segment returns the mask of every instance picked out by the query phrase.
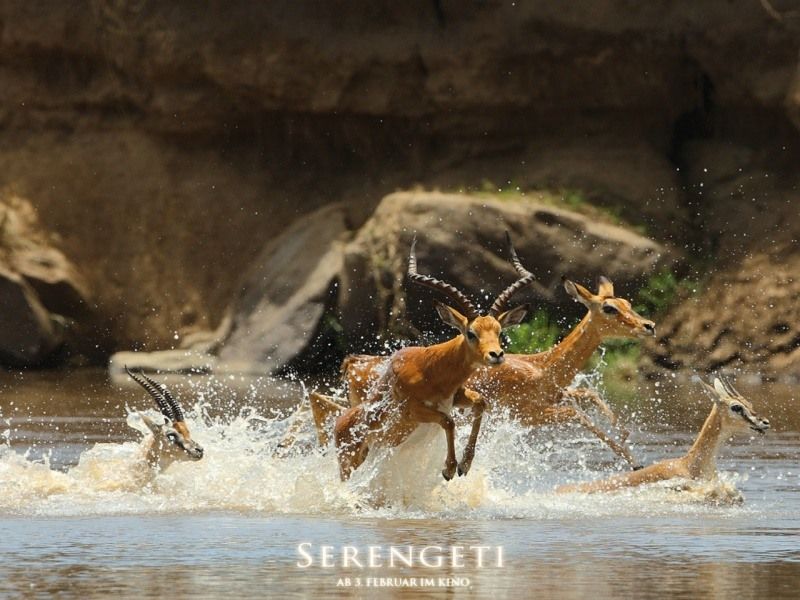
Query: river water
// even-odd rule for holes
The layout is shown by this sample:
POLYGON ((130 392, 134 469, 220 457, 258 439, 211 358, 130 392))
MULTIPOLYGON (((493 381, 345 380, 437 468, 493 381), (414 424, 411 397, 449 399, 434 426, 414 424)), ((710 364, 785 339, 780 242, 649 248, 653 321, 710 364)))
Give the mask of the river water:
MULTIPOLYGON (((201 462, 174 464, 151 479, 141 467, 138 424, 126 409, 152 408, 139 388, 109 382, 102 371, 78 371, 70 373, 3 374, 0 393, 0 596, 37 597, 209 597, 230 596, 351 598, 378 592, 388 597, 624 597, 795 598, 800 591, 800 427, 796 387, 752 383, 737 386, 774 425, 768 435, 739 438, 722 448, 720 483, 680 492, 668 485, 604 495, 556 495, 551 490, 560 483, 598 478, 625 468, 591 436, 575 426, 527 432, 495 415, 488 416, 471 474, 445 483, 439 474, 444 456, 443 435, 388 456, 373 456, 347 485, 339 482, 334 457, 319 450, 278 459, 274 452, 288 425, 270 409, 295 404, 303 392, 299 383, 237 378, 203 379, 174 376, 166 379, 188 409, 190 430, 207 452, 201 462), (429 566, 387 566, 391 547, 416 551, 428 547, 429 566), (372 545, 382 566, 341 566, 346 546, 354 547, 363 564, 372 545), (323 567, 323 546, 329 546, 334 567, 323 567), (739 493, 745 498, 741 505, 717 502, 739 493), (484 561, 478 567, 475 546, 486 546, 484 561), (453 564, 452 547, 466 556, 453 564)), ((645 462, 681 454, 691 443, 711 404, 694 382, 643 387, 633 400, 614 402, 632 431, 633 452, 645 462)), ((458 448, 462 450, 467 427, 461 427, 458 448)))

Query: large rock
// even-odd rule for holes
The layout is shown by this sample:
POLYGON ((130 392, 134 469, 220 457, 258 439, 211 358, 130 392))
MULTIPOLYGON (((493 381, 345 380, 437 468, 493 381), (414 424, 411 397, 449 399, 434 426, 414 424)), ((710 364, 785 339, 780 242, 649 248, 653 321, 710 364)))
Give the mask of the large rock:
POLYGON ((63 333, 58 323, 42 305, 34 292, 21 275, 0 269, 0 338, 0 360, 3 364, 13 366, 31 366, 39 364, 49 356, 63 341, 63 333))
POLYGON ((255 365, 267 372, 280 372, 306 351, 315 338, 326 310, 331 304, 342 269, 342 246, 348 235, 343 205, 332 205, 299 220, 267 245, 243 279, 239 294, 233 303, 231 327, 219 350, 219 361, 244 367, 255 365))
POLYGON ((706 371, 729 370, 745 367, 770 375, 800 374, 800 254, 795 241, 792 245, 778 244, 768 252, 753 253, 742 260, 738 267, 713 274, 697 296, 686 298, 666 318, 659 329, 659 339, 651 347, 651 360, 657 367, 706 371))
MULTIPOLYGON (((579 189, 590 201, 613 209, 657 239, 681 247, 688 238, 695 247, 739 259, 751 250, 750 244, 704 247, 711 233, 728 231, 728 216, 739 234, 759 231, 740 207, 756 197, 754 213, 784 224, 796 215, 773 199, 771 179, 734 175, 728 181, 735 202, 691 194, 710 153, 684 152, 698 139, 723 147, 732 143, 761 149, 764 164, 800 164, 799 20, 792 0, 677 0, 578 2, 356 2, 343 11, 341 3, 259 3, 237 0, 204 8, 179 3, 41 0, 0 3, 0 187, 9 186, 34 202, 46 229, 62 234, 61 250, 77 265, 93 293, 94 323, 82 338, 98 362, 120 348, 165 349, 219 325, 239 283, 239 276, 269 240, 301 215, 346 197, 355 225, 367 219, 380 198, 390 191, 447 181, 447 190, 478 189, 482 179, 503 187, 579 189)), ((77 306, 61 288, 29 271, 27 281, 49 307, 54 287, 64 312, 77 306)))
POLYGON ((361 114, 413 118, 439 112, 447 117, 430 126, 459 132, 459 113, 491 123, 491 112, 522 111, 524 125, 532 127, 547 123, 570 126, 565 107, 584 123, 603 111, 616 111, 621 126, 671 120, 703 103, 704 86, 713 88, 713 101, 724 106, 754 105, 783 110, 787 90, 797 66, 796 16, 783 3, 772 1, 787 18, 778 18, 760 2, 741 0, 703 2, 662 0, 633 4, 624 0, 564 4, 553 1, 529 3, 426 3, 358 2, 343 11, 340 3, 293 3, 291 10, 279 4, 235 1, 199 12, 192 6, 87 0, 80 2, 5 3, 0 10, 4 64, 0 88, 11 120, 21 114, 32 120, 65 119, 73 109, 132 112, 150 128, 174 133, 228 131, 238 115, 286 111, 296 114, 361 114))
POLYGON ((535 139, 519 150, 515 160, 509 160, 506 153, 466 158, 458 164, 445 169, 431 178, 431 185, 447 190, 491 190, 506 193, 516 191, 548 190, 574 205, 588 203, 621 218, 640 229, 646 230, 648 236, 677 244, 685 238, 688 231, 689 215, 683 199, 680 173, 658 147, 635 136, 594 135, 572 138, 565 133, 557 136, 535 139))
POLYGON ((494 197, 430 192, 399 192, 386 197, 370 219, 346 248, 340 304, 343 325, 352 349, 374 346, 375 334, 384 333, 405 334, 418 330, 441 329, 434 315, 429 291, 405 283, 408 250, 413 236, 418 236, 417 252, 419 271, 449 281, 487 308, 497 293, 517 279, 505 252, 504 231, 510 230, 519 255, 528 269, 538 276, 540 287, 518 295, 517 302, 529 301, 561 314, 577 313, 574 303, 561 289, 560 276, 565 275, 592 287, 600 274, 611 278, 620 296, 632 293, 648 274, 674 263, 679 257, 678 252, 624 228, 548 204, 545 197, 508 200, 494 197))
POLYGON ((225 318, 216 330, 197 332, 181 340, 182 348, 147 352, 118 352, 112 355, 109 367, 112 376, 121 376, 124 365, 160 372, 228 372, 258 374, 282 373, 309 354, 320 351, 313 344, 319 340, 326 311, 333 306, 343 265, 343 245, 350 236, 346 223, 345 206, 337 204, 328 206, 299 219, 281 234, 268 242, 248 270, 240 276, 237 294, 231 301, 225 318))
POLYGON ((79 320, 91 314, 88 304, 89 296, 85 282, 71 263, 60 250, 53 246, 56 240, 42 229, 35 211, 27 200, 8 194, 0 203, 0 307, 0 360, 6 364, 17 366, 31 366, 40 364, 50 358, 53 352, 66 342, 75 345, 80 337, 80 325, 79 320))

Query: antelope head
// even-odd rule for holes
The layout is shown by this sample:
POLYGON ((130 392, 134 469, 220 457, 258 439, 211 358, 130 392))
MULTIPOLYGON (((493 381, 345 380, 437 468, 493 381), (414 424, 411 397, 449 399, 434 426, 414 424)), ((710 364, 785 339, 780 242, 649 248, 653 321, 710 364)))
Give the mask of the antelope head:
POLYGON ((154 419, 143 413, 139 413, 144 422, 154 435, 155 442, 160 450, 159 460, 166 459, 173 461, 196 461, 202 459, 204 452, 203 447, 193 440, 186 424, 184 414, 180 405, 165 386, 156 382, 141 372, 135 373, 125 366, 125 371, 136 382, 154 399, 163 419, 154 419))
MULTIPOLYGON (((415 254, 416 238, 412 243, 409 259, 408 276, 410 281, 436 290, 448 296, 458 304, 461 311, 439 302, 435 303, 437 311, 442 320, 459 331, 463 336, 475 364, 492 366, 502 364, 504 360, 504 353, 500 341, 500 333, 502 329, 519 323, 523 320, 528 309, 526 304, 507 310, 507 305, 513 294, 533 281, 533 274, 527 273, 507 288, 498 296, 486 315, 482 315, 471 301, 461 292, 452 285, 429 276, 418 274, 415 254)), ((511 252, 516 257, 512 247, 511 252)))
POLYGON ((723 430, 732 433, 750 430, 763 434, 769 429, 770 425, 768 420, 757 416, 750 402, 746 399, 726 381, 720 378, 715 378, 712 386, 702 381, 703 386, 710 394, 720 414, 723 430))
POLYGON ((628 300, 621 298, 615 297, 613 283, 604 276, 600 276, 598 286, 598 293, 594 294, 584 287, 563 277, 563 284, 566 291, 573 299, 582 304, 591 312, 593 324, 603 338, 616 337, 646 337, 655 336, 656 331, 654 322, 644 318, 635 311, 628 300))

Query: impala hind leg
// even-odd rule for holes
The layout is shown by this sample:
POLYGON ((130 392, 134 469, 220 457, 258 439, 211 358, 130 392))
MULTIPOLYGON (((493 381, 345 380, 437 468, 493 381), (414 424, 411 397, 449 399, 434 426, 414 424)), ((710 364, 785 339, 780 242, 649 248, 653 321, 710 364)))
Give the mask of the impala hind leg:
POLYGON ((452 418, 446 414, 421 404, 415 404, 409 408, 409 417, 414 421, 421 423, 435 423, 440 425, 445 431, 447 442, 447 455, 444 468, 441 473, 446 480, 451 480, 456 473, 457 463, 455 452, 455 441, 454 437, 455 429, 455 424, 452 418))
POLYGON ((471 408, 473 417, 471 432, 461 460, 458 464, 458 476, 464 476, 469 472, 474 456, 483 414, 486 408, 486 402, 479 393, 473 390, 461 388, 455 395, 453 406, 459 408, 471 408))
POLYGON ((643 466, 635 460, 628 449, 614 440, 594 424, 588 416, 583 411, 576 407, 572 406, 566 406, 564 407, 554 407, 549 410, 550 421, 556 423, 560 423, 577 420, 587 429, 593 433, 611 449, 616 454, 625 460, 632 466, 635 471, 643 466))
POLYGON ((339 404, 331 397, 312 391, 309 395, 309 402, 319 443, 323 449, 328 447, 330 440, 330 432, 335 418, 346 410, 346 407, 339 404))
POLYGON ((355 470, 365 461, 369 450, 367 443, 366 436, 368 429, 364 421, 364 409, 363 404, 346 410, 337 420, 334 429, 334 438, 340 470, 340 477, 342 481, 347 481, 355 470))
POLYGON ((565 400, 576 402, 583 400, 587 401, 595 405, 608 420, 612 427, 616 428, 620 433, 619 437, 620 443, 624 444, 630 434, 629 430, 620 424, 618 417, 600 395, 594 390, 583 388, 577 388, 573 389, 565 390, 563 396, 565 400))
POLYGON ((300 406, 293 416, 291 424, 282 438, 278 443, 275 451, 274 456, 278 458, 285 458, 294 452, 307 450, 298 444, 298 439, 303 437, 302 435, 307 426, 310 421, 309 409, 305 406, 300 406))

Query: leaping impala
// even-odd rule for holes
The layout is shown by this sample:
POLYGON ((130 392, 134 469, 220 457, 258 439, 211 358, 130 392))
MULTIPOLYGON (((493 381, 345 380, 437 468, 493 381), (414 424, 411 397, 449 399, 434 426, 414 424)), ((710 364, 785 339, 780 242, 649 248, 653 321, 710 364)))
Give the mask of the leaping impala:
POLYGON ((697 438, 687 454, 679 458, 660 461, 637 471, 621 474, 604 480, 581 484, 561 486, 555 490, 559 493, 581 492, 588 493, 608 491, 678 478, 700 481, 711 481, 717 477, 716 459, 721 445, 738 432, 755 431, 763 435, 769 427, 769 421, 756 415, 750 402, 723 380, 716 378, 713 387, 701 382, 710 393, 714 401, 712 408, 697 438))
POLYGON ((135 373, 125 366, 126 373, 146 391, 155 401, 163 419, 155 419, 140 411, 139 415, 150 430, 152 435, 146 436, 142 443, 145 449, 145 459, 152 469, 162 470, 175 461, 196 461, 202 459, 204 450, 196 441, 192 440, 181 406, 165 386, 156 382, 141 372, 135 373))
MULTIPOLYGON (((576 374, 585 367, 595 350, 608 338, 635 338, 655 336, 655 323, 636 314, 628 300, 615 297, 612 282, 601 275, 597 295, 580 285, 564 278, 563 285, 568 294, 587 308, 588 312, 571 333, 550 350, 534 354, 507 354, 503 364, 491 369, 477 369, 469 379, 466 386, 479 392, 493 406, 508 408, 512 417, 529 427, 578 421, 634 467, 639 467, 625 444, 628 432, 624 431, 619 443, 595 425, 577 403, 584 401, 593 402, 608 417, 613 427, 617 425, 617 417, 599 395, 590 390, 568 389, 576 374)), ((376 381, 385 357, 365 355, 350 355, 343 361, 342 372, 347 384, 349 403, 354 406, 364 400, 376 381)), ((327 435, 325 425, 331 415, 342 410, 331 398, 317 393, 310 396, 311 406, 321 442, 325 444, 327 435)), ((507 241, 512 262, 520 277, 532 276, 522 265, 507 233, 507 241)))
POLYGON ((447 454, 442 476, 449 481, 458 470, 459 475, 467 475, 472 462, 485 404, 481 395, 463 386, 469 377, 481 364, 494 368, 504 362, 504 355, 499 338, 501 329, 519 323, 527 312, 527 305, 505 310, 513 294, 533 280, 532 276, 520 278, 497 297, 486 316, 482 316, 468 298, 453 286, 437 279, 417 273, 414 241, 409 255, 408 277, 410 281, 433 288, 448 296, 457 303, 463 312, 437 302, 436 310, 443 321, 458 330, 458 336, 446 342, 426 347, 407 347, 392 354, 382 374, 361 403, 348 409, 335 422, 334 433, 341 478, 346 481, 364 461, 370 449, 377 446, 395 447, 401 444, 423 423, 438 424, 446 434, 447 454), (460 463, 456 460, 454 435, 455 425, 450 413, 453 406, 471 408, 473 416, 471 432, 460 463))

